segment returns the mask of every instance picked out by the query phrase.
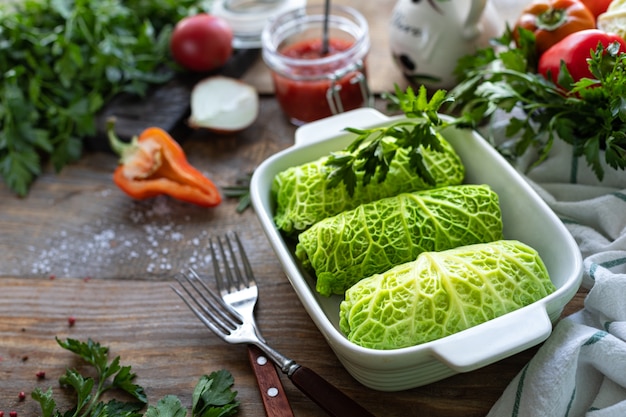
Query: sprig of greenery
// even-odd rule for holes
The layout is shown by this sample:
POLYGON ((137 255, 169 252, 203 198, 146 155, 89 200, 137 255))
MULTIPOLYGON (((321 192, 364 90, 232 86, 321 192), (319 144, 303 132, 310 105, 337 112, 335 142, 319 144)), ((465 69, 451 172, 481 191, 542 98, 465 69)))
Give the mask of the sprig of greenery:
POLYGON ((250 207, 251 207, 250 184, 252 173, 250 172, 242 176, 237 178, 235 185, 225 186, 221 188, 225 196, 231 198, 237 198, 238 202, 236 209, 237 213, 242 213, 250 207))
POLYGON ((426 88, 421 86, 417 95, 410 86, 405 93, 396 85, 394 95, 388 95, 389 99, 402 110, 408 119, 396 122, 388 126, 368 129, 345 128, 358 136, 342 151, 332 153, 325 164, 330 167, 328 175, 328 187, 334 187, 343 183, 351 196, 360 180, 363 186, 369 184, 373 178, 380 182, 384 181, 398 149, 408 149, 410 166, 428 185, 436 183, 428 168, 423 161, 422 148, 428 148, 437 151, 442 151, 438 133, 445 123, 439 118, 438 111, 443 104, 451 100, 444 90, 437 90, 429 100, 426 88))
POLYGON ((17 2, 0 2, 0 168, 0 176, 11 190, 21 196, 27 194, 32 182, 42 171, 42 165, 49 161, 57 171, 81 157, 83 148, 83 140, 96 134, 96 115, 113 96, 121 92, 144 95, 150 85, 162 83, 170 79, 174 72, 169 50, 169 37, 174 23, 186 14, 197 11, 202 0, 24 0, 17 2))
POLYGON ((56 404, 52 396, 52 388, 45 392, 37 387, 31 396, 41 404, 42 412, 42 417, 53 417, 62 416, 66 417, 125 416, 130 417, 141 416, 137 413, 147 402, 147 398, 142 387, 131 382, 137 376, 130 371, 130 366, 121 366, 119 355, 109 362, 108 357, 109 349, 90 339, 86 343, 71 338, 64 341, 57 338, 57 342, 61 347, 74 353, 96 369, 96 378, 84 377, 77 370, 69 369, 58 379, 61 385, 73 388, 77 396, 76 407, 69 413, 60 413, 56 408, 56 404), (106 403, 100 401, 101 396, 106 392, 115 389, 127 393, 135 401, 126 403, 113 399, 106 403))
MULTIPOLYGON (((231 389, 234 384, 234 380, 231 374, 225 370, 219 370, 208 375, 203 375, 199 380, 194 390, 192 397, 192 417, 226 417, 231 416, 237 413, 240 401, 236 400, 237 392, 231 389)), ((168 395, 159 400, 156 406, 150 406, 146 412, 145 417, 186 417, 186 411, 176 396, 168 395)))
MULTIPOLYGON (((42 417, 142 417, 140 411, 148 402, 143 388, 132 382, 136 376, 131 370, 131 366, 121 366, 119 355, 109 362, 108 357, 109 349, 90 339, 86 342, 69 339, 62 341, 57 338, 58 345, 74 353, 96 369, 96 378, 86 377, 75 370, 69 369, 58 379, 61 385, 73 388, 76 394, 76 406, 64 412, 58 411, 51 387, 46 391, 36 388, 32 393, 32 398, 41 404, 42 417), (117 390, 128 394, 133 401, 125 402, 113 398, 106 403, 100 400, 103 394, 111 390, 117 390)), ((232 391, 234 380, 231 374, 225 369, 201 376, 193 392, 192 415, 196 417, 227 417, 235 414, 238 409, 237 391, 232 391)), ((186 417, 187 411, 176 396, 166 395, 156 404, 148 407, 144 417, 186 417)))
POLYGON ((536 58, 529 51, 534 50, 534 35, 528 31, 521 30, 521 45, 516 47, 512 40, 512 33, 508 30, 501 38, 495 40, 494 46, 482 49, 460 61, 456 71, 462 81, 449 94, 454 97, 454 103, 446 111, 461 112, 456 124, 473 128, 491 120, 498 110, 510 113, 514 110, 521 111, 511 118, 505 133, 507 137, 516 138, 508 148, 499 148, 500 152, 512 159, 518 158, 532 147, 536 148, 539 156, 535 165, 545 161, 555 140, 562 140, 572 145, 574 158, 582 155, 600 181, 605 174, 601 162, 601 150, 608 166, 622 170, 626 168, 626 54, 619 53, 618 45, 614 44, 605 48, 600 45, 590 56, 587 63, 595 79, 584 79, 574 82, 565 65, 561 66, 558 82, 560 87, 535 72, 536 58))

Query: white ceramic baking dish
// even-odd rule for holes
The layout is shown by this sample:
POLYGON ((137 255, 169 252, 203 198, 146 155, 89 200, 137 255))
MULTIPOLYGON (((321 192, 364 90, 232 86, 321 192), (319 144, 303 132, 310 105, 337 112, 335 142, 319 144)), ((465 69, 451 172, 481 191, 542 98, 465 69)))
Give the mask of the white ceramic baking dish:
POLYGON ((394 350, 377 350, 360 347, 348 341, 340 331, 338 325, 341 296, 323 297, 315 292, 315 278, 301 269, 293 254, 293 247, 284 240, 273 221, 274 205, 270 191, 272 181, 275 175, 288 167, 298 165, 343 148, 352 141, 353 136, 342 130, 346 127, 364 128, 389 124, 398 118, 389 118, 374 109, 359 109, 302 126, 296 131, 295 145, 268 158, 255 171, 251 181, 251 200, 262 226, 298 297, 334 352, 350 374, 365 386, 382 391, 396 391, 428 384, 461 372, 472 371, 539 344, 547 338, 565 306, 578 290, 582 277, 582 261, 580 252, 574 240, 558 218, 520 175, 477 132, 449 127, 441 133, 453 145, 466 167, 466 183, 487 183, 499 194, 504 227, 504 238, 521 240, 536 249, 546 264, 550 276, 557 290, 540 301, 500 317, 453 335, 420 345, 394 350))

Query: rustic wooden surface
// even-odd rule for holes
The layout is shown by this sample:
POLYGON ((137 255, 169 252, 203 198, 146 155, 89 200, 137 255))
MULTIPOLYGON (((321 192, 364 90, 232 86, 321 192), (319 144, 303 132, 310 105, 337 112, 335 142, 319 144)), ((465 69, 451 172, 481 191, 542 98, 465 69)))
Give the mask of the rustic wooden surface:
MULTIPOLYGON (((536 347, 474 372, 458 375, 433 384, 396 393, 382 393, 363 387, 344 370, 298 300, 271 249, 252 210, 239 214, 235 212, 236 200, 227 200, 215 209, 198 208, 163 197, 147 201, 133 201, 116 188, 110 178, 118 158, 106 152, 87 153, 79 162, 56 174, 49 167, 25 198, 17 198, 0 183, 0 412, 16 411, 19 416, 39 416, 38 404, 29 397, 34 388, 53 388, 60 409, 67 409, 74 399, 70 393, 59 386, 58 379, 69 366, 86 372, 87 368, 71 353, 58 346, 54 338, 93 339, 110 348, 111 357, 117 356, 137 374, 136 383, 144 386, 151 405, 166 394, 176 395, 189 408, 192 390, 200 376, 222 368, 232 372, 241 405, 239 417, 260 417, 265 416, 244 346, 230 346, 213 336, 182 304, 169 287, 173 275, 187 266, 208 271, 207 239, 236 229, 248 250, 261 292, 256 316, 266 338, 277 350, 312 368, 378 416, 484 417, 506 386, 536 352, 536 347), (40 381, 35 374, 44 370, 46 378, 40 381), (24 401, 18 400, 20 390, 28 395, 24 401), (76 319, 74 326, 68 324, 70 316, 76 319)), ((261 112, 255 125, 237 135, 219 136, 203 131, 181 139, 190 161, 220 186, 231 185, 269 156, 293 144, 294 127, 288 125, 271 95, 261 99, 261 112)), ((373 69, 374 91, 385 91, 397 77, 397 71, 384 56, 385 21, 380 17, 373 22, 374 51, 384 64, 373 69)), ((318 417, 326 415, 283 377, 287 394, 297 417, 318 417)), ((564 315, 582 308, 584 293, 578 294, 566 308, 564 315)), ((370 7, 388 14, 394 1, 370 7)))
MULTIPOLYGON (((179 396, 185 406, 190 406, 192 390, 200 375, 224 368, 233 373, 241 404, 240 417, 260 417, 265 416, 244 346, 229 346, 208 332, 171 291, 172 275, 189 265, 207 271, 207 238, 232 230, 238 231, 250 255, 260 289, 257 317, 267 340, 280 351, 317 371, 378 416, 404 416, 484 416, 516 373, 529 361, 536 347, 482 369, 422 387, 395 393, 382 393, 363 387, 344 370, 299 302, 270 247, 252 210, 239 214, 235 211, 236 200, 227 200, 215 209, 199 208, 165 198, 137 202, 125 196, 110 180, 118 159, 109 153, 91 153, 57 175, 49 169, 36 183, 27 198, 19 199, 2 186, 0 195, 0 412, 17 411, 19 416, 36 416, 40 410, 29 394, 36 387, 52 387, 61 407, 69 405, 72 397, 58 385, 58 379, 68 366, 86 370, 74 355, 57 346, 55 338, 93 339, 111 348, 111 356, 121 355, 123 364, 131 365, 152 404, 168 393, 179 396), (20 390, 28 393, 26 401, 17 401, 20 390), (37 380, 36 372, 45 370, 46 380, 37 380), (70 316, 77 320, 72 328, 67 321, 70 316)), ((254 169, 263 159, 292 144, 294 128, 287 125, 273 98, 262 98, 261 114, 254 126, 235 136, 220 136, 198 131, 182 143, 191 162, 220 185, 231 185, 241 175, 254 169)), ((283 378, 294 412, 298 417, 319 417, 325 414, 283 378)), ((583 293, 567 306, 566 314, 582 307, 583 293)))

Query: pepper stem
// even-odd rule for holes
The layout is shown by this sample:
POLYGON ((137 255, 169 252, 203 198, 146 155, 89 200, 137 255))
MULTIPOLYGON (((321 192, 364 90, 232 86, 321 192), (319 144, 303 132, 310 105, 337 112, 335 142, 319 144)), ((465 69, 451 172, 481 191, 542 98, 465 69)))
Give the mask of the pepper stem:
POLYGON ((113 151, 123 159, 125 155, 134 150, 137 146, 138 138, 137 136, 133 136, 130 142, 125 142, 119 139, 115 133, 114 129, 115 121, 116 121, 115 117, 109 117, 106 124, 107 132, 109 143, 113 151))

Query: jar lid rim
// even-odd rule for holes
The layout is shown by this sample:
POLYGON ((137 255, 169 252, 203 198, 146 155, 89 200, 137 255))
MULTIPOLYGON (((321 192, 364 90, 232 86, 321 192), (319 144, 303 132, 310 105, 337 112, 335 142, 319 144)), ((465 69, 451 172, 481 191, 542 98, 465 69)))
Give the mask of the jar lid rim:
POLYGON ((250 0, 240 1, 236 8, 230 5, 233 1, 226 0, 215 0, 212 5, 211 9, 211 13, 225 20, 230 26, 233 31, 233 47, 239 49, 255 49, 261 47, 261 35, 263 30, 266 25, 272 18, 288 12, 306 5, 306 0, 283 0, 271 2, 259 0, 250 0))

